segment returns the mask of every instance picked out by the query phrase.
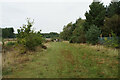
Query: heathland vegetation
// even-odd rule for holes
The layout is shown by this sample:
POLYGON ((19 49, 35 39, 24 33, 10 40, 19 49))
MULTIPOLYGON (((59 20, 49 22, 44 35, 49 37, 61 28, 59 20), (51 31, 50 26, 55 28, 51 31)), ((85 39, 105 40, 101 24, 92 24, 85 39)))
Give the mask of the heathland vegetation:
POLYGON ((17 52, 13 51, 9 51, 9 53, 5 56, 4 54, 4 57, 6 57, 6 61, 3 63, 5 64, 3 70, 3 77, 10 78, 117 78, 118 76, 118 63, 119 65, 118 58, 118 50, 113 49, 111 48, 107 48, 103 46, 95 46, 84 44, 70 44, 67 42, 50 42, 45 44, 47 47, 46 51, 38 47, 39 51, 38 49, 33 55, 32 51, 25 55, 22 55, 18 54, 18 50, 17 52))
POLYGON ((41 30, 37 31, 32 30, 32 27, 34 23, 34 19, 32 22, 28 17, 27 22, 27 24, 25 24, 17 30, 19 32, 16 34, 14 34, 14 29, 12 28, 6 28, 2 29, 2 38, 3 38, 2 42, 3 48, 2 52, 3 56, 3 65, 2 63, 3 69, 3 77, 8 78, 117 78, 118 76, 118 61, 120 58, 118 55, 118 53, 120 46, 120 14, 120 2, 111 2, 106 8, 102 3, 98 2, 94 2, 89 6, 90 10, 87 12, 85 14, 86 19, 84 20, 80 18, 76 20, 75 24, 71 22, 64 26, 63 31, 59 34, 54 32, 48 33, 41 33, 41 30), (14 38, 11 40, 5 38, 7 38, 14 38))
POLYGON ((94 2, 89 6, 90 8, 91 9, 87 12, 85 14, 86 19, 84 20, 80 18, 74 23, 69 23, 68 25, 64 26, 63 30, 64 31, 60 33, 60 37, 65 40, 67 40, 71 43, 88 43, 93 44, 102 43, 98 41, 100 40, 98 39, 103 38, 101 39, 108 38, 104 40, 104 44, 109 43, 108 45, 112 45, 112 47, 116 47, 116 48, 120 47, 119 44, 120 46, 119 42, 120 44, 120 39, 118 39, 120 36, 120 22, 119 24, 120 20, 120 2, 112 2, 108 5, 110 6, 105 7, 103 4, 103 3, 98 2, 94 2), (111 39, 107 39, 111 37, 112 37, 111 39))

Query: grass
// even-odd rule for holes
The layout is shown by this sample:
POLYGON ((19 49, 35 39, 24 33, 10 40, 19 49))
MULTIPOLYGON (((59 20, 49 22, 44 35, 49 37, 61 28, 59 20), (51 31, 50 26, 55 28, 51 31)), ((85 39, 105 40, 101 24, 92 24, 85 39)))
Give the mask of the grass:
POLYGON ((95 46, 84 44, 70 44, 66 42, 50 42, 52 43, 47 43, 48 49, 42 51, 39 51, 31 55, 29 54, 23 55, 20 60, 18 58, 18 61, 23 60, 20 64, 11 64, 9 67, 9 68, 5 66, 5 70, 4 68, 3 71, 5 74, 3 74, 3 77, 12 78, 117 78, 118 76, 118 50, 106 48, 102 46, 95 46), (27 61, 25 61, 26 59, 27 57, 27 61))
POLYGON ((2 77, 2 56, 0 52, 0 80, 2 77))

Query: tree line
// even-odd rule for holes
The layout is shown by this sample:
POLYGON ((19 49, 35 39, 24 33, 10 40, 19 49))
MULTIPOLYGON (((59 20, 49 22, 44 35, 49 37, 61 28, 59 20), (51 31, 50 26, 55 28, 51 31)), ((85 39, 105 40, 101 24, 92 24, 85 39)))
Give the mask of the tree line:
POLYGON ((56 32, 52 32, 48 33, 41 33, 41 35, 45 38, 55 38, 59 37, 59 34, 56 32))
POLYGON ((2 38, 14 38, 15 36, 14 32, 14 28, 10 27, 11 28, 0 28, 1 32, 2 32, 1 35, 2 38))
MULTIPOLYGON (((19 33, 14 33, 14 28, 12 27, 8 28, 0 28, 0 33, 1 31, 0 36, 3 38, 16 38, 18 34, 19 33)), ((49 33, 40 33, 43 38, 54 38, 59 37, 59 34, 56 32, 51 32, 49 33)), ((39 32, 40 32, 40 31, 39 30, 39 32)))
POLYGON ((85 15, 86 19, 85 20, 80 18, 75 21, 77 22, 73 23, 71 22, 64 26, 63 30, 60 34, 60 37, 65 40, 69 40, 72 43, 83 43, 87 42, 89 43, 96 44, 98 41, 98 37, 109 37, 115 34, 117 36, 119 36, 120 34, 120 1, 118 2, 111 2, 108 6, 104 6, 103 3, 99 2, 94 2, 90 4, 92 5, 89 5, 90 10, 88 11, 86 11, 85 15))

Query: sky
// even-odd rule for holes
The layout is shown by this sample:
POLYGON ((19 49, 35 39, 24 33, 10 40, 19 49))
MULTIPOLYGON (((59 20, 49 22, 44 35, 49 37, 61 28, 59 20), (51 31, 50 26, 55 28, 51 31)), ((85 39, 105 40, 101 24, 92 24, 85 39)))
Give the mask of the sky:
MULTIPOLYGON (((73 22, 73 23, 79 18, 85 19, 85 15, 84 17, 85 12, 89 10, 89 6, 92 2, 94 0, 0 0, 0 7, 0 27, 13 27, 15 31, 16 34, 18 29, 24 24, 26 24, 26 19, 29 18, 34 19, 33 29, 36 31, 42 30, 42 33, 56 32, 60 33, 62 30, 64 25, 66 25, 71 22, 73 22)), ((100 1, 104 3, 104 5, 108 5, 109 4, 111 0, 102 0, 100 1)))

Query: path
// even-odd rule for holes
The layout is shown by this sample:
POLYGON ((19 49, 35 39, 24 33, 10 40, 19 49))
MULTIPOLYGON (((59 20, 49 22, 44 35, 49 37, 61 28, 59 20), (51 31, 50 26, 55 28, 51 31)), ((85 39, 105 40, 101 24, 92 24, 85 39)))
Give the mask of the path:
POLYGON ((117 76, 117 68, 118 68, 116 64, 112 64, 113 62, 109 60, 117 61, 118 60, 114 57, 108 57, 107 54, 104 53, 104 56, 102 52, 91 49, 88 47, 78 45, 74 44, 65 43, 59 42, 52 42, 54 43, 50 43, 46 46, 48 46, 48 49, 42 52, 36 53, 36 54, 33 59, 33 60, 27 63, 21 64, 15 67, 17 68, 10 74, 5 76, 8 77, 13 77, 20 78, 18 77, 27 78, 72 78, 76 77, 83 78, 102 77, 106 77, 111 76, 109 77, 116 76, 117 76), (99 64, 98 62, 103 59, 105 60, 104 63, 99 64), (108 68, 111 66, 113 66, 113 68, 108 68), (105 71, 107 72, 104 72, 105 71))

